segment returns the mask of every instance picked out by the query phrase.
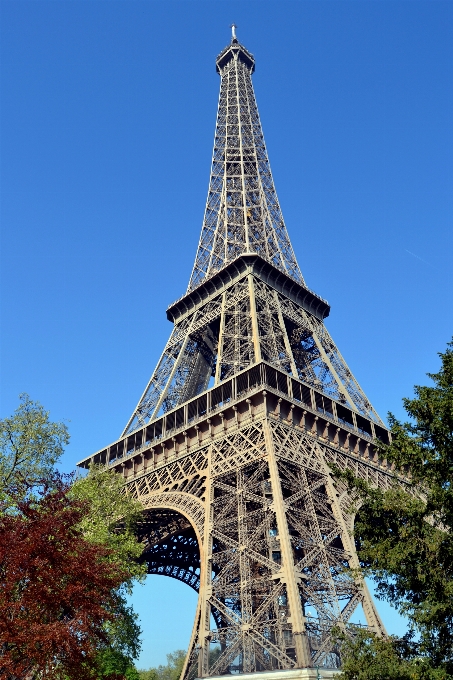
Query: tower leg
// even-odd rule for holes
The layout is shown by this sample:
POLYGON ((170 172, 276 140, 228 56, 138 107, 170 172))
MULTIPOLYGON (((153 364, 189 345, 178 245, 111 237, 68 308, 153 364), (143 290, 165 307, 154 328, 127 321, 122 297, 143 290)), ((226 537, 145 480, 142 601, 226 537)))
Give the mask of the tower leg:
MULTIPOLYGON (((327 489, 332 504, 332 508, 336 518, 341 528, 341 536, 342 542, 349 556, 348 560, 350 568, 357 572, 360 570, 360 563, 355 548, 354 540, 348 527, 348 521, 344 514, 338 499, 339 494, 336 491, 329 472, 327 480, 327 489)), ((362 605, 367 624, 378 636, 386 636, 386 629, 377 611, 367 585, 364 579, 357 575, 356 580, 357 586, 360 588, 362 605)))
POLYGON ((208 468, 206 480, 205 502, 206 506, 204 532, 204 543, 203 548, 200 552, 201 569, 200 588, 200 616, 198 638, 198 646, 199 650, 198 659, 198 678, 206 677, 209 673, 209 658, 211 635, 210 625, 211 613, 211 609, 209 598, 212 591, 211 585, 212 575, 212 545, 213 541, 212 530, 212 497, 213 493, 211 471, 211 456, 209 450, 207 454, 208 460, 208 468))
POLYGON ((282 552, 282 574, 281 579, 286 585, 290 611, 290 619, 295 645, 297 666, 303 668, 311 665, 311 659, 306 631, 306 621, 302 611, 300 592, 296 581, 295 566, 293 556, 281 487, 272 436, 266 421, 265 428, 269 461, 269 470, 272 487, 273 499, 279 533, 282 552))

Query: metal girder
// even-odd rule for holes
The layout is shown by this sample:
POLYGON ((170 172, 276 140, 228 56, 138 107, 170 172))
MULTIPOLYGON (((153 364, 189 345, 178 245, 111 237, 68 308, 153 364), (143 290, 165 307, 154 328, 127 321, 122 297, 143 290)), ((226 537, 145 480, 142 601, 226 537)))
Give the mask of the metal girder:
POLYGON ((219 414, 214 421, 207 416, 197 446, 189 453, 177 453, 174 459, 126 478, 128 492, 138 497, 147 509, 140 530, 149 571, 179 579, 199 591, 199 605, 183 679, 241 672, 255 672, 316 666, 341 668, 341 651, 332 637, 332 629, 340 628, 353 637, 359 627, 351 621, 357 608, 361 607, 370 629, 382 635, 386 633, 364 582, 345 573, 345 566, 358 567, 355 549, 349 533, 351 519, 343 487, 332 480, 329 462, 349 468, 381 489, 389 488, 393 478, 384 464, 373 463, 368 449, 344 456, 344 448, 326 434, 316 433, 306 418, 302 426, 288 402, 263 391, 252 401, 246 397, 227 408, 241 414, 239 418, 219 414))
POLYGON ((214 384, 219 384, 242 370, 263 360, 310 385, 342 404, 349 405, 358 413, 382 425, 381 420, 360 387, 328 332, 324 323, 256 275, 245 273, 243 277, 203 305, 175 326, 166 348, 140 401, 123 432, 123 436, 205 391, 212 376, 214 384))
POLYGON ((195 262, 188 289, 192 289, 241 254, 253 252, 258 254, 291 277, 303 283, 303 278, 296 260, 286 229, 274 185, 251 78, 254 67, 253 57, 236 40, 219 55, 217 63, 221 81, 210 181, 201 235, 195 262), (242 58, 246 52, 249 58, 242 58))

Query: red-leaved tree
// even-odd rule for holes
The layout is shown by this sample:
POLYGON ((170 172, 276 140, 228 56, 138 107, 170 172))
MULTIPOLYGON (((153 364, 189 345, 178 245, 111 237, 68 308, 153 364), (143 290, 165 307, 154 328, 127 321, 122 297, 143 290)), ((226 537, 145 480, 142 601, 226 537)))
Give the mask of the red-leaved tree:
POLYGON ((84 505, 68 496, 68 486, 61 482, 53 483, 53 489, 45 488, 38 498, 19 500, 14 513, 4 513, 0 518, 0 678, 70 678, 74 680, 87 680, 95 677, 97 651, 107 644, 104 624, 115 617, 116 597, 115 591, 127 577, 120 566, 107 559, 109 552, 107 548, 90 543, 84 539, 77 527, 84 513, 84 505))

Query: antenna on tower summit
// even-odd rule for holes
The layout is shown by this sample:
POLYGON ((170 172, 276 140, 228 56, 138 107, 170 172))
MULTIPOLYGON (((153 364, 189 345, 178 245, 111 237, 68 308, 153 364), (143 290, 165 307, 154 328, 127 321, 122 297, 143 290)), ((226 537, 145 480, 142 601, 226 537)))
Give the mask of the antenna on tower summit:
POLYGON ((237 39, 236 32, 237 25, 235 25, 234 22, 231 26, 232 32, 232 41, 238 40, 237 39))

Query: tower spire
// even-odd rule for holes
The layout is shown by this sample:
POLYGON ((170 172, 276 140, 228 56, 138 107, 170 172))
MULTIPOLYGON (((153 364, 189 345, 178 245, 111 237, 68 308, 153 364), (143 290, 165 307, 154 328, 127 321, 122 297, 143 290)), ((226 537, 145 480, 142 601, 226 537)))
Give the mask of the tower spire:
POLYGON ((188 289, 193 289, 243 253, 256 253, 280 270, 303 285, 304 281, 290 242, 275 188, 263 134, 251 77, 255 67, 255 58, 236 38, 236 25, 232 24, 232 42, 216 58, 216 67, 221 79, 220 93, 209 188, 199 245, 188 289))
POLYGON ((232 42, 237 40, 236 31, 237 25, 233 23, 231 26, 232 32, 232 42))

